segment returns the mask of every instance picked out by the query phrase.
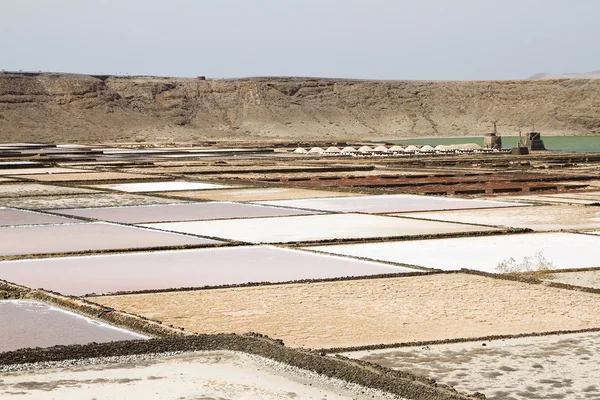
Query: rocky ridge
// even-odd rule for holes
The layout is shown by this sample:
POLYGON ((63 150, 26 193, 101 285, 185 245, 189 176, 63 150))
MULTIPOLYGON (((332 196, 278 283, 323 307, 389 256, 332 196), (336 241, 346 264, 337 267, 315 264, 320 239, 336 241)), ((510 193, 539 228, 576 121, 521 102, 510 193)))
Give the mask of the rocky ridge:
POLYGON ((0 141, 88 142, 130 141, 139 142, 191 142, 201 140, 312 140, 356 139, 360 140, 439 136, 478 136, 490 130, 496 120, 501 134, 517 134, 519 128, 528 129, 533 125, 545 135, 587 135, 600 134, 600 79, 442 82, 432 81, 372 81, 314 78, 279 78, 215 79, 189 78, 99 76, 41 73, 0 73, 0 141))

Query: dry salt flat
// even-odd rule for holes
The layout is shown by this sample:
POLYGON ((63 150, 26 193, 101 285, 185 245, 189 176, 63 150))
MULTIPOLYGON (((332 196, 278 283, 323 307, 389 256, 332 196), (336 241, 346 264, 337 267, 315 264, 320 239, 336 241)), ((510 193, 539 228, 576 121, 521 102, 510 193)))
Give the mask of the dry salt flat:
POLYGON ((600 332, 562 335, 552 335, 548 336, 409 347, 345 353, 345 356, 371 362, 387 367, 402 370, 409 370, 414 373, 430 377, 441 383, 452 385, 460 392, 481 392, 490 400, 567 399, 600 399, 600 332))
POLYGON ((116 172, 93 172, 85 171, 87 172, 52 174, 32 174, 14 175, 19 178, 44 182, 60 182, 83 181, 103 181, 118 180, 151 179, 161 178, 161 176, 155 175, 136 174, 116 172))
POLYGON ((112 341, 144 339, 148 337, 119 328, 37 301, 25 300, 0 300, 0 352, 32 347, 49 347, 57 345, 84 344, 95 342, 108 342, 112 341))
POLYGON ((401 343, 459 338, 472 338, 496 335, 583 329, 600 327, 600 296, 595 294, 460 273, 418 276, 279 285, 95 297, 89 297, 91 301, 184 328, 187 332, 210 333, 232 333, 259 332, 284 341, 286 345, 294 347, 329 348, 401 343))
POLYGON ((334 197, 363 196, 359 194, 350 194, 347 192, 338 192, 318 190, 287 188, 251 188, 247 189, 224 189, 216 191, 182 191, 174 193, 167 192, 163 193, 171 196, 188 199, 197 199, 217 201, 235 201, 239 202, 250 201, 259 201, 282 200, 309 198, 327 198, 334 197))
POLYGON ((28 174, 26 175, 37 174, 53 174, 72 173, 76 173, 89 172, 89 170, 69 168, 51 167, 46 168, 18 168, 4 169, 0 169, 0 176, 7 175, 21 175, 28 174))
POLYGON ((243 284, 251 282, 281 282, 308 279, 317 279, 384 274, 414 272, 418 270, 359 260, 267 246, 247 247, 210 248, 189 250, 165 251, 60 258, 8 261, 0 262, 0 278, 15 283, 32 288, 43 288, 64 294, 77 296, 93 293, 105 293, 121 291, 155 290, 175 288, 243 284))
POLYGON ((142 226, 170 231, 222 238, 253 243, 283 243, 326 240, 408 236, 474 232, 487 232, 497 230, 497 228, 431 221, 418 221, 412 219, 361 214, 333 214, 329 215, 317 215, 264 218, 206 221, 142 224, 142 226))
POLYGON ((60 363, 50 363, 51 369, 34 369, 16 372, 2 372, 0 383, 0 397, 16 395, 43 400, 59 399, 64 400, 79 400, 83 398, 114 399, 215 400, 238 399, 274 400, 287 399, 339 400, 346 399, 366 400, 375 398, 385 400, 402 400, 402 398, 376 390, 325 377, 309 371, 296 368, 254 355, 228 351, 206 351, 177 354, 151 354, 122 357, 98 358, 70 362, 73 366, 65 367, 60 363))
POLYGON ((521 228, 527 228, 539 231, 564 230, 578 230, 600 228, 600 209, 591 207, 551 206, 536 206, 534 207, 470 210, 390 214, 399 216, 428 219, 441 221, 521 228))
POLYGON ((234 188, 239 186, 206 183, 198 182, 176 181, 168 181, 164 182, 148 182, 134 183, 112 184, 95 185, 92 187, 128 192, 140 192, 138 193, 149 192, 176 191, 197 190, 224 189, 234 188))
POLYGON ((0 227, 0 256, 9 256, 90 251, 161 247, 192 245, 202 245, 219 243, 218 241, 139 228, 102 223, 78 223, 71 224, 7 227, 0 227))
POLYGON ((55 212, 66 215, 82 217, 113 222, 134 224, 172 221, 191 221, 225 219, 263 217, 270 217, 315 214, 319 214, 320 212, 250 204, 245 204, 226 202, 208 202, 206 203, 192 203, 144 206, 118 207, 56 210, 55 212))
POLYGON ((92 192, 92 194, 52 195, 48 196, 14 197, 0 197, 0 206, 7 207, 15 207, 36 210, 47 210, 71 208, 94 207, 108 207, 142 205, 165 204, 183 203, 185 200, 171 199, 160 197, 127 193, 116 193, 92 192))
POLYGON ((39 224, 48 224, 71 223, 83 222, 82 221, 72 218, 24 210, 5 208, 0 208, 0 227, 5 226, 11 226, 39 224))
POLYGON ((600 289, 600 269, 594 269, 596 270, 579 271, 567 272, 553 273, 550 277, 546 279, 547 281, 591 288, 600 289))
POLYGON ((98 191, 83 188, 69 187, 56 186, 44 184, 30 183, 20 183, 16 184, 8 184, 0 186, 0 197, 4 202, 4 198, 21 198, 25 200, 31 196, 45 196, 64 195, 87 194, 91 194, 98 193, 98 191))
POLYGON ((443 270, 457 270, 464 268, 492 273, 496 273, 498 264, 513 257, 517 263, 522 262, 525 257, 536 258, 538 253, 553 264, 552 268, 559 269, 594 267, 600 266, 600 237, 573 233, 533 233, 527 234, 475 237, 449 238, 429 240, 321 246, 307 247, 311 249, 334 254, 367 258, 374 260, 401 263, 443 270))
POLYGON ((259 202, 261 204, 276 206, 281 206, 337 212, 389 213, 420 211, 430 211, 460 209, 469 209, 524 206, 529 204, 512 203, 488 200, 453 198, 399 194, 397 195, 388 195, 315 199, 309 199, 259 202))

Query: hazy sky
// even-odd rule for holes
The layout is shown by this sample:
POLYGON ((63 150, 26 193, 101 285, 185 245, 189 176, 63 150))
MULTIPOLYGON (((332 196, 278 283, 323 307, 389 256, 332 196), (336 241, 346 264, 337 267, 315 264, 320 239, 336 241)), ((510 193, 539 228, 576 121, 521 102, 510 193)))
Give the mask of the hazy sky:
POLYGON ((462 80, 526 78, 535 73, 587 72, 600 69, 600 0, 167 0, 0 0, 0 70, 35 70, 89 73, 224 77, 269 76, 308 76, 380 79, 462 80))

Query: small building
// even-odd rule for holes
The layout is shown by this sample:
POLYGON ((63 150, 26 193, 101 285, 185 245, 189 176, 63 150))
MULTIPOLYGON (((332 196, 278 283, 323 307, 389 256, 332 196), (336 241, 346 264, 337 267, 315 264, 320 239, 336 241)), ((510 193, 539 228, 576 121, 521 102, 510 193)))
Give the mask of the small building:
POLYGON ((493 132, 488 133, 484 134, 484 148, 489 149, 502 149, 502 139, 500 135, 498 134, 497 129, 497 125, 495 121, 494 123, 494 127, 493 132))
POLYGON ((525 135, 525 145, 528 149, 533 151, 540 150, 546 150, 543 140, 542 141, 540 132, 532 131, 525 135))

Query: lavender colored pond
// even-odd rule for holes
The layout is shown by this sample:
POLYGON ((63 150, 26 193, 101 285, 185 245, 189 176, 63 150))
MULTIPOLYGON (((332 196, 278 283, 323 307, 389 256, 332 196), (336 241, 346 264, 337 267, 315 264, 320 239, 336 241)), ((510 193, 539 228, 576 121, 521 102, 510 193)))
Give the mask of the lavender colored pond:
POLYGON ((0 300, 0 352, 16 350, 21 348, 36 347, 49 347, 57 345, 84 344, 95 342, 103 342, 146 339, 147 337, 75 314, 37 301, 21 300, 0 300))
POLYGON ((52 215, 29 211, 6 208, 0 208, 0 226, 30 225, 39 224, 49 224, 70 223, 81 222, 80 220, 59 216, 52 215))
POLYGON ((0 262, 0 278, 32 288, 43 288, 69 295, 152 289, 163 289, 212 285, 237 284, 252 282, 279 282, 304 279, 312 279, 410 272, 418 272, 418 270, 359 260, 267 246, 254 247, 237 247, 153 252, 46 259, 9 261, 0 262))
POLYGON ((219 242, 213 240, 125 226, 102 223, 81 223, 73 224, 34 226, 8 227, 0 228, 0 256, 73 252, 97 250, 145 248, 170 246, 214 244, 219 242))
POLYGON ((107 221, 123 223, 144 223, 178 221, 191 221, 223 219, 267 217, 287 216, 317 214, 321 212, 315 211, 297 210, 285 208, 246 204, 219 202, 175 204, 144 206, 73 209, 56 210, 55 212, 67 215, 84 217, 107 221))

